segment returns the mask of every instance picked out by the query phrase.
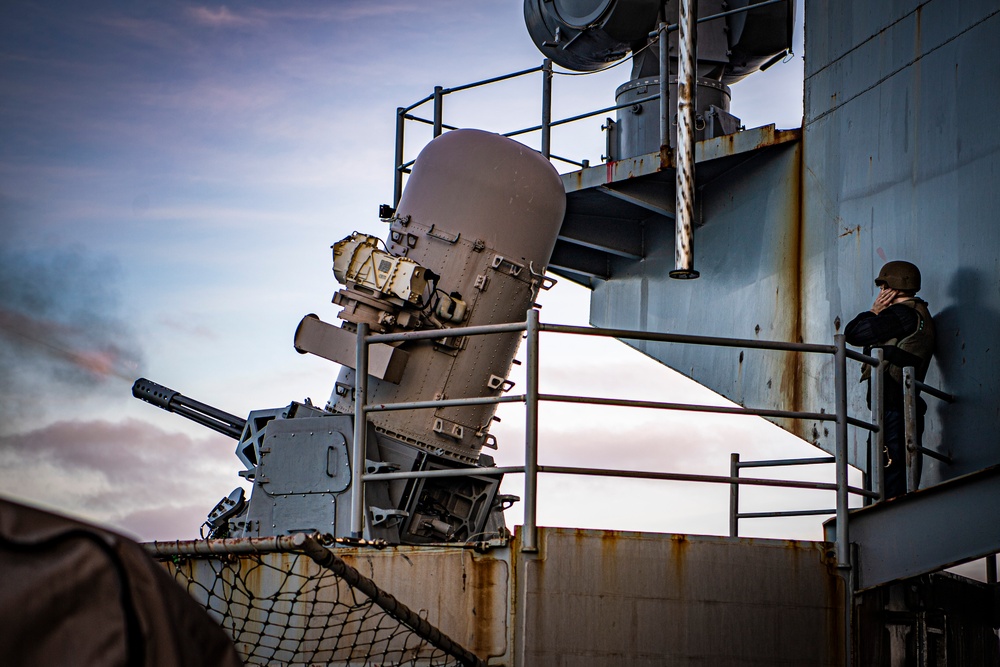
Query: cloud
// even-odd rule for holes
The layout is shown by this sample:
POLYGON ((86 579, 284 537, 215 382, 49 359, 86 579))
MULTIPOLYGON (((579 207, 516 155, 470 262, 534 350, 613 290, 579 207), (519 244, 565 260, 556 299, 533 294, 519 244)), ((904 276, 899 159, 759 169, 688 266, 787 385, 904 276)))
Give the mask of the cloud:
POLYGON ((224 5, 214 9, 204 6, 192 7, 188 9, 188 14, 195 22, 205 26, 216 27, 239 27, 260 24, 259 20, 243 15, 236 14, 224 5))
POLYGON ((130 382, 141 372, 143 353, 137 338, 120 312, 116 287, 118 272, 117 263, 96 258, 79 250, 44 251, 31 253, 25 250, 0 249, 0 392, 6 397, 0 404, 0 430, 10 432, 22 417, 35 420, 42 416, 53 395, 78 396, 83 393, 96 394, 107 388, 119 391, 123 382, 130 382))
POLYGON ((96 420, 59 422, 26 433, 0 436, 0 485, 5 494, 126 530, 142 539, 193 537, 208 511, 236 485, 238 464, 232 439, 209 433, 200 439, 164 430, 138 420, 129 420, 119 423, 96 420))

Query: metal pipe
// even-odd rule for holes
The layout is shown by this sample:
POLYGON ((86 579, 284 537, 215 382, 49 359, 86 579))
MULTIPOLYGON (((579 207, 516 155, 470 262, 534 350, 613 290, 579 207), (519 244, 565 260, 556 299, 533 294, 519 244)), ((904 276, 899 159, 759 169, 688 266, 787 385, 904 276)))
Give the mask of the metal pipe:
POLYGON ((522 538, 522 552, 537 552, 537 480, 539 471, 538 462, 538 412, 539 390, 539 312, 535 309, 527 310, 526 371, 526 413, 525 436, 524 531, 522 538))
POLYGON ((297 549, 294 534, 265 537, 176 541, 144 543, 141 546, 149 556, 167 558, 179 556, 269 553, 293 551, 297 549))
MULTIPOLYGON (((730 537, 738 537, 738 524, 740 516, 739 511, 739 485, 735 483, 730 483, 730 502, 729 533, 730 537)), ((735 478, 739 478, 740 464, 740 453, 731 453, 730 468, 730 477, 735 478)))
POLYGON ((418 101, 408 106, 403 108, 403 112, 407 113, 412 110, 421 106, 429 101, 433 100, 433 93, 422 98, 418 101))
MULTIPOLYGON (((404 119, 428 125, 434 125, 434 121, 430 120, 417 116, 406 114, 404 119)), ((453 126, 443 123, 442 123, 440 128, 451 130, 460 129, 456 126, 453 126)))
POLYGON ((524 466, 508 466, 504 467, 483 467, 461 468, 383 473, 370 473, 364 475, 364 481, 386 481, 406 479, 447 478, 475 476, 500 476, 506 474, 518 474, 526 472, 524 466))
POLYGON ((831 515, 837 513, 834 507, 829 509, 801 510, 775 511, 773 512, 761 512, 743 513, 739 515, 739 518, 774 518, 802 516, 831 515))
MULTIPOLYGON (((679 0, 679 22, 677 93, 677 134, 675 152, 675 269, 669 272, 669 277, 677 279, 694 279, 700 276, 694 268, 693 245, 693 231, 695 184, 694 144, 695 140, 695 117, 697 34, 697 0, 679 0)), ((668 77, 669 72, 661 66, 661 92, 663 78, 668 77)))
POLYGON ((922 381, 916 380, 915 383, 916 388, 922 393, 926 393, 949 403, 953 403, 957 400, 955 396, 926 384, 922 381))
POLYGON ((448 94, 458 92, 468 89, 503 81, 525 75, 534 73, 542 70, 544 66, 537 66, 532 68, 526 69, 511 73, 494 77, 487 79, 447 89, 443 93, 448 94))
POLYGON ((631 330, 541 323, 539 328, 543 332, 549 332, 620 338, 631 340, 642 340, 660 342, 668 342, 727 347, 737 347, 783 351, 795 351, 834 354, 837 349, 832 345, 826 345, 763 340, 704 336, 684 334, 676 334, 631 330))
POLYGON ((669 47, 667 37, 667 23, 661 22, 657 29, 659 68, 659 143, 661 147, 670 145, 669 101, 669 47))
POLYGON ((433 114, 434 121, 433 128, 433 137, 437 137, 442 134, 443 116, 443 88, 440 86, 435 86, 433 96, 434 103, 433 114))
POLYGON ((804 465, 824 464, 835 463, 836 459, 832 457, 824 457, 793 459, 766 460, 739 462, 739 468, 768 467, 774 467, 804 465))
POLYGON ((997 554, 993 554, 986 557, 986 573, 987 583, 992 584, 998 584, 997 554))
POLYGON ((365 514, 364 476, 366 459, 367 416, 365 407, 368 391, 368 369, 369 353, 367 337, 369 329, 367 322, 357 323, 354 423, 354 434, 352 450, 351 535, 356 538, 363 538, 365 514))
POLYGON ((874 459, 877 470, 877 483, 880 501, 885 499, 885 439, 884 416, 884 387, 886 363, 884 359, 884 350, 880 348, 876 350, 877 363, 872 373, 873 383, 870 387, 872 410, 875 417, 874 421, 878 428, 874 437, 876 452, 874 459))
MULTIPOLYGON (((662 473, 646 471, 630 471, 543 465, 538 467, 538 472, 545 474, 562 474, 588 476, 602 476, 619 478, 728 484, 735 483, 742 485, 836 491, 839 486, 835 483, 736 477, 682 473, 662 473)), ((847 486, 847 491, 858 496, 873 495, 861 488, 847 486)))
MULTIPOLYGON (((594 111, 576 115, 558 120, 551 121, 548 127, 555 127, 600 115, 613 111, 625 108, 631 107, 636 104, 640 104, 657 100, 660 98, 659 94, 655 94, 650 96, 594 111)), ((536 125, 504 133, 502 136, 508 137, 512 137, 532 132, 541 130, 543 125, 536 125)))
POLYGON ((394 185, 393 208, 397 208, 401 198, 403 183, 404 139, 405 112, 402 107, 398 107, 396 111, 395 161, 394 166, 394 185))
POLYGON ((915 451, 929 456, 935 459, 949 464, 953 464, 953 459, 949 456, 940 453, 920 446, 916 446, 915 451))
POLYGON ((546 57, 543 61, 542 69, 543 71, 542 83, 541 136, 541 153, 547 160, 550 156, 551 152, 551 121, 552 99, 552 81, 553 77, 552 68, 552 61, 546 57))
POLYGON ((509 323, 429 330, 411 331, 387 334, 373 334, 368 337, 369 344, 433 339, 498 333, 526 331, 526 323, 522 322, 509 323))
MULTIPOLYGON (((537 474, 557 474, 616 478, 727 484, 833 491, 837 490, 836 483, 728 476, 642 471, 539 465, 536 469, 537 474)), ((419 479, 437 477, 492 476, 526 473, 527 466, 509 466, 492 468, 459 468, 443 470, 433 470, 364 474, 364 481, 386 481, 406 479, 419 479)), ((847 487, 850 494, 872 497, 873 493, 857 487, 847 487)))
POLYGON ((365 412, 380 412, 437 408, 442 407, 453 407, 521 402, 525 400, 525 395, 510 395, 512 396, 488 397, 478 397, 422 401, 388 404, 370 404, 365 406, 365 412))
POLYGON ((540 394, 538 399, 552 402, 629 407, 723 414, 786 418, 809 419, 819 421, 836 421, 836 415, 825 413, 803 412, 735 407, 702 405, 621 399, 617 399, 549 394, 540 394))
POLYGON ((915 377, 915 369, 911 366, 907 366, 902 369, 903 380, 904 418, 906 477, 906 492, 916 491, 919 486, 921 455, 917 450, 918 444, 917 392, 914 385, 915 377))
POLYGON ((836 334, 834 338, 836 350, 835 357, 836 431, 836 499, 836 551, 838 568, 850 569, 848 518, 848 489, 847 432, 848 422, 847 418, 846 351, 846 340, 844 334, 836 334))

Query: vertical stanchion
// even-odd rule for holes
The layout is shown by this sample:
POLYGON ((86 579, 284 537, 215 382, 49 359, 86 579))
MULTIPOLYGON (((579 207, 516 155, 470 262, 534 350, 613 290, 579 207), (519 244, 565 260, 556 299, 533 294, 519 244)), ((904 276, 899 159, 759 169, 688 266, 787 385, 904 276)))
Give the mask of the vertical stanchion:
POLYGON ((537 452, 538 436, 538 390, 539 314, 536 309, 527 310, 526 343, 526 414, 525 437, 525 476, 524 527, 522 539, 522 551, 529 552, 537 551, 537 526, 536 519, 538 460, 537 452))
POLYGON ((852 660, 853 575, 851 564, 848 517, 848 496, 847 428, 848 406, 847 397, 846 368, 847 356, 845 334, 835 334, 836 451, 836 548, 837 566, 842 575, 844 583, 844 666, 851 667, 852 660))
POLYGON ((875 351, 879 364, 872 372, 871 399, 874 421, 878 428, 874 438, 876 454, 873 458, 876 469, 876 478, 880 500, 885 500, 885 473, 886 469, 885 450, 884 391, 885 370, 884 351, 881 347, 875 351))
POLYGON ((364 522, 365 517, 363 476, 366 468, 367 432, 367 414, 365 409, 368 391, 368 346, 366 340, 369 328, 367 323, 357 323, 356 371, 355 380, 354 438, 352 450, 351 533, 354 538, 363 538, 364 522))
POLYGON ((669 117, 670 110, 669 99, 669 51, 667 27, 666 23, 661 22, 658 27, 659 81, 659 142, 661 147, 671 144, 669 132, 670 128, 669 117))
POLYGON ((434 105, 433 112, 433 137, 437 137, 441 135, 443 131, 443 88, 440 86, 435 86, 433 96, 433 101, 434 105))
POLYGON ((987 581, 988 584, 998 584, 997 554, 993 554, 986 557, 987 581))
POLYGON ((397 208, 401 197, 403 182, 404 140, 405 108, 399 106, 396 111, 395 163, 394 168, 394 186, 393 207, 397 208))
POLYGON ((847 409, 846 376, 846 342, 844 334, 835 334, 836 438, 836 546, 837 564, 839 568, 850 568, 848 517, 847 409))
MULTIPOLYGON (((677 121, 675 194, 675 267, 668 275, 676 279, 696 279, 700 274, 694 269, 693 248, 693 230, 695 183, 694 145, 695 141, 695 93, 697 77, 696 57, 697 0, 680 0, 679 21, 677 90, 677 121)), ((661 77, 667 73, 661 71, 661 77)))
MULTIPOLYGON (((730 484, 730 518, 729 522, 730 528, 729 537, 738 537, 739 507, 739 484, 734 482, 730 484)), ((739 477, 740 465, 740 453, 731 453, 730 472, 730 477, 735 478, 739 477)))
POLYGON ((915 369, 911 365, 903 368, 904 425, 905 441, 906 482, 906 492, 911 493, 917 490, 919 483, 921 453, 917 451, 917 392, 915 384, 915 369))
POLYGON ((551 117, 552 95, 552 82, 553 78, 552 61, 547 58, 543 60, 542 73, 541 148, 541 152, 544 157, 548 159, 551 155, 551 117))

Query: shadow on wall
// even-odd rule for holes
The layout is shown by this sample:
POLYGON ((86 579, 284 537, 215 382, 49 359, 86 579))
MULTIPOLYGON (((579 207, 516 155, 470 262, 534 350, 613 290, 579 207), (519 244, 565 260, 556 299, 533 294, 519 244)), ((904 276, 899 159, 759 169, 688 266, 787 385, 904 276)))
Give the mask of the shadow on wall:
POLYGON ((948 287, 949 306, 934 317, 937 336, 935 356, 941 379, 940 387, 959 398, 951 405, 935 399, 928 400, 938 412, 941 429, 941 451, 952 456, 953 465, 939 464, 945 477, 949 477, 974 471, 1000 462, 1000 441, 987 436, 1000 422, 1000 403, 994 399, 1000 388, 997 384, 997 370, 990 358, 998 351, 993 349, 1000 343, 1000 315, 986 304, 984 297, 985 278, 980 271, 965 267, 956 271, 948 287))

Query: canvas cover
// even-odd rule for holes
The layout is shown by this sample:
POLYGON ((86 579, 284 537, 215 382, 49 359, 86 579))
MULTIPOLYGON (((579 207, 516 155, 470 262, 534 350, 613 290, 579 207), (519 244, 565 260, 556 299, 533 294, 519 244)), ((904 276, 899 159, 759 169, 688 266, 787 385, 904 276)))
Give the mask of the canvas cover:
POLYGON ((207 665, 233 667, 241 664, 234 647, 219 625, 134 542, 107 530, 0 498, 0 662, 6 665, 78 665, 171 667, 207 665))

